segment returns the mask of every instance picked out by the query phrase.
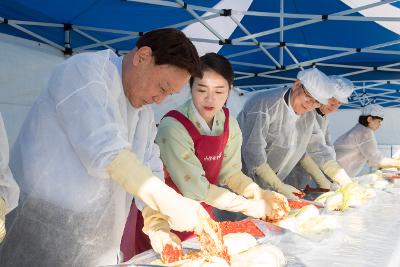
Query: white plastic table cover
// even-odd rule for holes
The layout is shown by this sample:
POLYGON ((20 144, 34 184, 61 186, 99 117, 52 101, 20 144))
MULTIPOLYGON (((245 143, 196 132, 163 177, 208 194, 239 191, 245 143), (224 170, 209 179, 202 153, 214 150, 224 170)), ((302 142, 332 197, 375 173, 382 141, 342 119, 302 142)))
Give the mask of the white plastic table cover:
POLYGON ((319 241, 309 242, 304 242, 304 240, 298 240, 294 243, 283 240, 276 245, 282 249, 285 254, 289 253, 296 256, 301 263, 308 267, 334 267, 342 266, 363 267, 382 267, 386 266, 395 267, 400 267, 400 216, 399 212, 400 208, 400 195, 396 190, 388 191, 376 190, 377 196, 365 205, 356 209, 350 209, 343 212, 336 212, 338 219, 338 228, 323 239, 319 241))
MULTIPOLYGON (((382 190, 376 189, 376 197, 361 207, 347 210, 343 212, 339 212, 329 213, 337 215, 338 229, 330 233, 318 240, 304 238, 289 231, 284 234, 272 234, 265 240, 280 248, 288 258, 289 262, 287 266, 293 267, 297 266, 318 267, 336 267, 341 266, 346 267, 350 266, 355 267, 382 267, 386 266, 393 267, 400 267, 400 188, 392 188, 389 190, 382 190)), ((134 257, 130 262, 143 263, 147 263, 157 258, 153 251, 148 251, 134 257)), ((187 247, 194 247, 190 245, 187 247)))

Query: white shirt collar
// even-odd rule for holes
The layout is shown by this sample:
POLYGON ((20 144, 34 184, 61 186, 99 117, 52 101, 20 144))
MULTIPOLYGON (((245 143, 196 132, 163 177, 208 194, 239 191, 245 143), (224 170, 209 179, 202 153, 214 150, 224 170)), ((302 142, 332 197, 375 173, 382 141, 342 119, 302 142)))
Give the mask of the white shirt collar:
POLYGON ((214 116, 214 118, 212 127, 210 128, 204 119, 200 114, 194 105, 193 100, 191 100, 191 106, 194 113, 196 117, 200 124, 201 128, 206 134, 207 135, 211 135, 212 133, 212 129, 214 129, 216 120, 214 116))
POLYGON ((112 55, 110 58, 110 60, 116 67, 121 78, 122 78, 122 63, 123 57, 117 56, 112 55))

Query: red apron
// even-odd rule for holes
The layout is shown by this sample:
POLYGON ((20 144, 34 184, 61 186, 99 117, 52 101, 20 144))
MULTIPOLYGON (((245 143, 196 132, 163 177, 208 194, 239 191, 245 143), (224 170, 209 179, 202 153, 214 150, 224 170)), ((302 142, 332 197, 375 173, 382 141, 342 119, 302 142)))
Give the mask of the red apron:
MULTIPOLYGON (((163 117, 173 117, 184 126, 191 137, 194 143, 195 154, 200 161, 205 172, 205 176, 210 184, 218 185, 218 179, 224 156, 224 150, 229 137, 229 109, 223 108, 225 116, 224 131, 221 136, 215 136, 201 135, 200 133, 190 120, 181 113, 175 110, 169 112, 163 117)), ((177 186, 175 185, 164 165, 165 183, 173 188, 178 192, 181 193, 177 186)), ((194 234, 191 232, 177 232, 177 234, 182 241, 189 238, 194 234)), ((202 202, 203 206, 214 220, 215 216, 212 211, 213 207, 202 202)))
POLYGON ((144 224, 143 217, 141 213, 137 208, 133 199, 127 220, 125 226, 123 234, 121 241, 120 250, 122 253, 123 258, 121 260, 125 262, 130 259, 134 256, 152 248, 148 237, 142 230, 144 224))

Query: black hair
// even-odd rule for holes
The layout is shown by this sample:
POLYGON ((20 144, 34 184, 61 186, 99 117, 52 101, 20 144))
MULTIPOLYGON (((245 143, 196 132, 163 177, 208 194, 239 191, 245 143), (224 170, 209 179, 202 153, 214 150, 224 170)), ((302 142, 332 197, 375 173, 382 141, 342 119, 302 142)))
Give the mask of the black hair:
MULTIPOLYGON (((200 57, 200 68, 202 73, 207 70, 212 70, 221 75, 228 83, 230 89, 233 83, 234 75, 232 66, 228 59, 222 56, 215 53, 208 53, 200 57)), ((192 88, 193 83, 195 77, 192 76, 190 79, 190 87, 192 88)))
POLYGON ((359 116, 358 122, 363 125, 363 126, 368 127, 369 123, 368 122, 368 117, 371 117, 373 119, 381 119, 379 120, 383 121, 383 118, 378 116, 364 115, 360 115, 362 116, 359 116))
POLYGON ((150 47, 152 51, 156 65, 169 64, 188 71, 192 77, 202 77, 200 67, 199 57, 196 49, 192 42, 188 39, 182 31, 172 28, 165 28, 151 31, 146 33, 138 39, 136 46, 138 49, 144 46, 150 47))

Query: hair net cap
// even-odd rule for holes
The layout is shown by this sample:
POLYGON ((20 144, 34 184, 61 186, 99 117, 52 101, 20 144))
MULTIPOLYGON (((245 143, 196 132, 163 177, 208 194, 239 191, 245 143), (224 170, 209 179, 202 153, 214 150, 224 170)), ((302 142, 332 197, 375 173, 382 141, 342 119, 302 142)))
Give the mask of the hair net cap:
POLYGON ((329 76, 329 77, 333 83, 334 90, 333 95, 334 98, 338 100, 342 103, 348 103, 348 99, 352 93, 354 89, 353 83, 349 80, 340 76, 332 75, 333 76, 329 76))
POLYGON ((379 117, 384 118, 384 108, 381 106, 377 104, 371 104, 362 108, 361 113, 361 115, 366 116, 375 116, 379 117))
POLYGON ((327 104, 329 99, 333 96, 333 84, 331 80, 323 73, 316 68, 312 68, 300 71, 297 75, 297 77, 301 82, 304 86, 307 91, 318 101, 323 104, 327 104))

